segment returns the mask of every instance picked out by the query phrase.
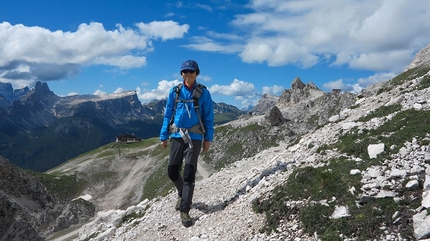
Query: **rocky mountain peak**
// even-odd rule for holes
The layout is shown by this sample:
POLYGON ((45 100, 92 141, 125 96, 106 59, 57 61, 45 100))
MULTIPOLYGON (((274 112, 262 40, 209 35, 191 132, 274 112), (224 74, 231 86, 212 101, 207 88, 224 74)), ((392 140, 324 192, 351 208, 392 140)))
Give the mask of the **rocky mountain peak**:
POLYGON ((46 96, 51 95, 55 95, 50 89, 46 82, 36 82, 36 84, 34 88, 34 92, 39 95, 46 96))
POLYGON ((318 87, 311 81, 307 84, 310 89, 318 89, 318 87))
POLYGON ((0 102, 0 107, 4 107, 5 108, 9 106, 15 100, 16 100, 27 93, 29 90, 28 86, 21 89, 16 89, 14 90, 11 83, 6 83, 0 82, 0 96, 3 96, 5 101, 4 100, 4 104, 1 104, 0 102))
POLYGON ((0 94, 4 96, 8 101, 12 101, 13 97, 13 89, 11 83, 4 83, 0 82, 0 94))
POLYGON ((316 98, 324 94, 324 92, 317 87, 313 82, 309 82, 308 84, 304 84, 300 78, 301 77, 296 77, 293 81, 291 85, 291 89, 286 89, 280 96, 276 96, 268 94, 263 94, 261 99, 259 100, 257 104, 251 111, 251 113, 267 114, 275 105, 282 106, 286 106, 293 105, 302 101, 307 101, 305 100, 316 98))
POLYGON ((291 89, 304 89, 306 85, 301 81, 300 77, 296 77, 293 81, 291 85, 291 89))
POLYGON ((430 43, 429 45, 416 54, 416 55, 414 59, 410 65, 405 69, 405 71, 420 66, 430 66, 430 43))
POLYGON ((300 78, 296 77, 293 81, 291 87, 291 89, 287 89, 283 92, 279 98, 278 105, 283 106, 287 106, 298 103, 305 100, 312 99, 316 98, 324 94, 324 92, 318 88, 315 84, 311 82, 307 84, 304 84, 300 78))
POLYGON ((37 82, 34 89, 31 90, 12 104, 9 108, 9 118, 18 126, 23 127, 27 129, 31 129, 51 124, 55 119, 54 115, 52 112, 52 107, 60 98, 51 91, 46 83, 37 82))

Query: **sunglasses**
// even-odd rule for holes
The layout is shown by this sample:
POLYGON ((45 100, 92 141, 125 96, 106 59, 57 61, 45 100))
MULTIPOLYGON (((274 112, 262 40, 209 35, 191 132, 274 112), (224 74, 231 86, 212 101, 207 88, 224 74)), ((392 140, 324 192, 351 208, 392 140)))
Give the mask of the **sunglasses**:
POLYGON ((195 73, 195 70, 182 70, 182 73, 195 73))

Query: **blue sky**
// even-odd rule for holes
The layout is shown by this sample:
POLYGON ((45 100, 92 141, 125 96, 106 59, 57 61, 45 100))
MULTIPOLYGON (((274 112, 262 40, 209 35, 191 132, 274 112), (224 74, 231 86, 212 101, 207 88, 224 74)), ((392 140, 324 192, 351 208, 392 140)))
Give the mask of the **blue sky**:
POLYGON ((167 97, 168 89, 182 81, 178 71, 183 60, 192 59, 198 61, 201 71, 198 81, 208 87, 214 101, 232 104, 241 109, 256 103, 262 94, 280 95, 284 89, 289 89, 293 80, 299 76, 304 83, 312 82, 324 91, 330 91, 334 88, 357 92, 371 84, 387 80, 402 72, 412 61, 416 53, 430 43, 430 1, 424 0, 272 0, 229 1, 224 0, 191 1, 81 0, 0 0, 0 82, 10 82, 15 89, 27 86, 32 87, 36 81, 47 82, 51 90, 59 96, 78 94, 108 94, 135 89, 142 103, 167 97))

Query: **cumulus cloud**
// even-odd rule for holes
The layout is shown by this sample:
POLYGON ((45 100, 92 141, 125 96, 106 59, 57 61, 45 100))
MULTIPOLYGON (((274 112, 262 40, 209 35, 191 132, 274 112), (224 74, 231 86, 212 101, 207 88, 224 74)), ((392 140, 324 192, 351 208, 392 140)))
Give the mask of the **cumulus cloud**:
POLYGON ((362 1, 348 0, 341 1, 333 0, 323 1, 315 0, 303 1, 251 0, 248 5, 251 13, 235 15, 231 23, 237 32, 245 33, 239 38, 232 39, 229 43, 227 38, 220 39, 221 33, 207 32, 205 37, 193 38, 194 43, 186 45, 196 50, 229 53, 238 53, 244 62, 251 63, 266 63, 270 66, 296 65, 307 69, 327 60, 334 59, 333 65, 346 65, 354 69, 399 73, 410 61, 415 53, 427 45, 430 31, 430 11, 423 11, 430 8, 430 0, 418 0, 412 4, 406 0, 393 1, 389 0, 362 1), (230 51, 233 45, 236 51, 230 51), (326 58, 331 56, 336 58, 326 58))
POLYGON ((95 95, 107 95, 107 93, 101 90, 97 90, 92 94, 95 95))
POLYGON ((317 62, 318 58, 308 51, 306 47, 297 45, 297 44, 291 41, 283 39, 277 39, 272 41, 262 40, 261 42, 249 43, 242 52, 240 56, 244 62, 260 62, 267 61, 269 66, 280 66, 288 64, 298 64, 306 68, 315 65, 317 62), (273 46, 277 46, 274 49, 273 46), (274 42, 277 43, 270 44, 274 42))
POLYGON ((275 85, 273 86, 263 86, 263 90, 262 93, 265 94, 278 95, 282 94, 282 92, 286 89, 282 86, 275 85))
POLYGON ((387 81, 395 77, 397 75, 391 72, 386 72, 384 73, 377 73, 373 75, 366 78, 361 78, 358 80, 358 84, 363 88, 365 88, 369 86, 370 85, 385 81, 387 81))
POLYGON ((124 92, 124 89, 122 87, 118 87, 113 93, 120 93, 124 92))
POLYGON ((234 99, 240 101, 243 109, 247 109, 251 106, 255 105, 260 97, 260 92, 255 88, 254 84, 236 79, 229 85, 220 85, 216 84, 208 88, 212 95, 219 95, 234 96, 234 99))
POLYGON ((230 96, 240 96, 244 97, 249 96, 255 96, 258 92, 255 87, 254 84, 236 79, 229 85, 220 85, 216 84, 210 87, 209 89, 212 94, 220 94, 230 96))
POLYGON ((158 84, 157 88, 155 89, 150 90, 142 89, 139 87, 136 88, 136 92, 139 98, 140 99, 144 101, 159 100, 166 99, 169 93, 169 90, 173 87, 182 82, 178 80, 169 81, 165 80, 161 80, 158 84))
POLYGON ((183 38, 184 34, 188 32, 189 26, 188 24, 180 25, 176 22, 170 20, 168 21, 154 21, 150 23, 146 24, 144 23, 140 23, 136 24, 136 25, 144 35, 155 39, 160 38, 164 41, 166 40, 178 38, 183 38))
POLYGON ((154 22, 148 23, 136 23, 137 29, 126 28, 119 24, 112 30, 106 30, 101 23, 93 22, 88 24, 84 23, 80 24, 76 31, 53 31, 40 27, 31 27, 20 24, 13 25, 7 22, 0 23, 0 72, 0 82, 25 82, 29 85, 36 81, 60 80, 77 74, 82 66, 97 65, 106 65, 126 69, 143 67, 146 63, 146 57, 141 53, 153 51, 152 41, 157 39, 166 40, 183 37, 190 27, 186 24, 182 25, 174 21, 154 22))
POLYGON ((68 96, 75 96, 80 94, 77 92, 71 92, 66 95, 68 96))

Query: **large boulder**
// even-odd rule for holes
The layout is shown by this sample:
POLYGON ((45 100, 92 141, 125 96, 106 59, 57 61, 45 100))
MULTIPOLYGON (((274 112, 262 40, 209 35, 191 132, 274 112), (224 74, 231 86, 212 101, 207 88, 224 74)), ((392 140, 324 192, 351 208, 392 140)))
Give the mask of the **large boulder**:
POLYGON ((283 116, 281 112, 277 106, 273 106, 268 115, 266 117, 271 126, 277 126, 281 125, 285 122, 285 118, 283 116))

